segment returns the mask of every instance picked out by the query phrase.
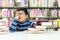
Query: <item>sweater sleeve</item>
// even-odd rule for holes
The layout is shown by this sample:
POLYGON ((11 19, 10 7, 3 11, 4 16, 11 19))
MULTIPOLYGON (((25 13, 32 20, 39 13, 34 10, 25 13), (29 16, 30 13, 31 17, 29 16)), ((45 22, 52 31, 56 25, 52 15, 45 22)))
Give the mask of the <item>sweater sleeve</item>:
POLYGON ((33 28, 35 28, 36 25, 32 20, 30 26, 33 28))
POLYGON ((15 19, 10 26, 9 29, 10 32, 15 32, 16 30, 17 23, 15 19))

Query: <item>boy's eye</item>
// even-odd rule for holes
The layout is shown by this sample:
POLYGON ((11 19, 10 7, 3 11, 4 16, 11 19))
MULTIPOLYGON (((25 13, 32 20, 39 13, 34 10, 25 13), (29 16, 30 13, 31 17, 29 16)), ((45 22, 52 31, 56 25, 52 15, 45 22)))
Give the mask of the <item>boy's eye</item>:
POLYGON ((22 13, 18 13, 18 15, 22 15, 22 13))

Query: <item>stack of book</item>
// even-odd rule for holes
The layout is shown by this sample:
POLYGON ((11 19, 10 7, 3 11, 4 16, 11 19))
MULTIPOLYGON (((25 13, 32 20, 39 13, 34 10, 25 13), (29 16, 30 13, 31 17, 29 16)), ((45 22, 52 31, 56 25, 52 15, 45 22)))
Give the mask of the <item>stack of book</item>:
POLYGON ((6 18, 2 18, 4 19, 0 19, 0 32, 7 32, 8 30, 7 31, 8 25, 8 19, 6 18))

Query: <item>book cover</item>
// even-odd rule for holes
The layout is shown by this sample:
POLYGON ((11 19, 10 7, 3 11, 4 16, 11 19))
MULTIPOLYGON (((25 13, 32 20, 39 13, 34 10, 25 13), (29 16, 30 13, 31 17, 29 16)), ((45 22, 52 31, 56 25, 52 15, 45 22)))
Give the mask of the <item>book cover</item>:
POLYGON ((2 0, 0 0, 0 6, 2 6, 2 0))
POLYGON ((16 5, 14 4, 15 2, 15 0, 8 0, 8 6, 13 7, 16 5))
POLYGON ((14 5, 14 0, 1 0, 1 6, 4 7, 13 7, 14 5))
POLYGON ((2 9, 2 17, 7 17, 7 18, 11 16, 11 10, 7 9, 2 9))
POLYGON ((41 9, 37 9, 36 12, 37 10, 36 16, 39 17, 44 17, 44 14, 43 14, 41 9))
POLYGON ((51 17, 50 9, 47 9, 46 17, 47 15, 47 17, 51 17))
POLYGON ((35 5, 35 0, 29 0, 29 3, 30 7, 35 7, 35 6, 34 3, 35 5))
POLYGON ((46 10, 38 9, 32 9, 30 12, 30 17, 46 17, 46 10))
POLYGON ((58 7, 60 7, 60 0, 57 0, 58 4, 58 7))
POLYGON ((33 11, 35 10, 33 9, 31 9, 30 12, 30 17, 35 17, 35 15, 33 11))
POLYGON ((60 10, 58 10, 58 15, 60 18, 60 10))
POLYGON ((60 29, 60 19, 58 19, 58 26, 60 29))
POLYGON ((54 7, 55 3, 55 0, 48 0, 48 7, 54 7))
POLYGON ((53 27, 57 27, 58 25, 58 20, 56 19, 57 20, 52 20, 53 24, 53 27))
POLYGON ((19 7, 28 7, 28 0, 16 0, 15 3, 16 1, 16 6, 19 7))
POLYGON ((47 9, 42 9, 41 12, 42 10, 42 14, 45 18, 46 17, 47 11, 47 9))
POLYGON ((50 11, 52 17, 57 17, 57 12, 58 14, 57 9, 53 9, 51 10, 50 11))
POLYGON ((9 11, 11 12, 11 16, 9 17, 14 17, 15 13, 15 11, 16 10, 12 9, 9 11))
POLYGON ((2 10, 0 10, 0 19, 2 16, 2 10))
POLYGON ((48 1, 47 3, 48 0, 43 0, 43 1, 42 5, 43 3, 42 7, 47 7, 48 5, 47 6, 48 1))
POLYGON ((24 0, 25 7, 28 7, 28 0, 24 0))
POLYGON ((2 18, 4 19, 0 19, 0 32, 8 32, 8 19, 6 18, 2 18))

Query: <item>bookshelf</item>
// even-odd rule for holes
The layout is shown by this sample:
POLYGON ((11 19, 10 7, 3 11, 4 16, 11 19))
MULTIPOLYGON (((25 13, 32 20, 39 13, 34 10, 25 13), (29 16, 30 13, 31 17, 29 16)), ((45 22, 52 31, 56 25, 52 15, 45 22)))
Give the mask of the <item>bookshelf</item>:
MULTIPOLYGON (((60 0, 57 1, 57 0, 38 0, 39 1, 38 3, 40 3, 40 4, 37 4, 37 0, 35 0, 35 1, 34 0, 32 1, 32 0, 25 0, 26 3, 24 4, 24 1, 21 0, 20 1, 18 0, 18 1, 14 0, 14 3, 9 6, 0 6, 0 9, 19 9, 19 8, 26 8, 26 9, 49 9, 50 10, 50 9, 53 10, 53 9, 56 9, 57 10, 57 13, 56 14, 57 14, 57 17, 46 16, 46 17, 44 16, 44 17, 37 17, 35 16, 35 17, 30 17, 30 18, 49 19, 50 20, 56 19, 57 20, 57 19, 60 19, 60 17, 58 16, 60 14, 58 13, 60 9, 60 5, 59 5, 60 3, 59 2, 60 0), (28 6, 25 6, 25 5, 28 5, 28 6), (20 5, 19 3, 21 3, 20 5), (32 4, 31 3, 32 2, 32 4), (51 3, 53 3, 51 4, 51 3), (34 1, 34 2, 33 2, 34 1), (41 2, 41 3, 40 2, 41 2), (17 4, 18 4, 18 5, 17 4), (23 4, 23 5, 22 4, 23 4)), ((14 16, 13 17, 0 17, 0 18, 11 18, 14 19, 14 16)), ((58 25, 57 25, 57 28, 58 28, 58 25)), ((13 1, 12 1, 13 2, 13 1)), ((49 12, 48 13, 49 13, 49 12)), ((53 27, 52 28, 53 28, 53 27)))
POLYGON ((16 9, 21 8, 32 9, 60 9, 60 7, 0 7, 0 9, 16 9))

